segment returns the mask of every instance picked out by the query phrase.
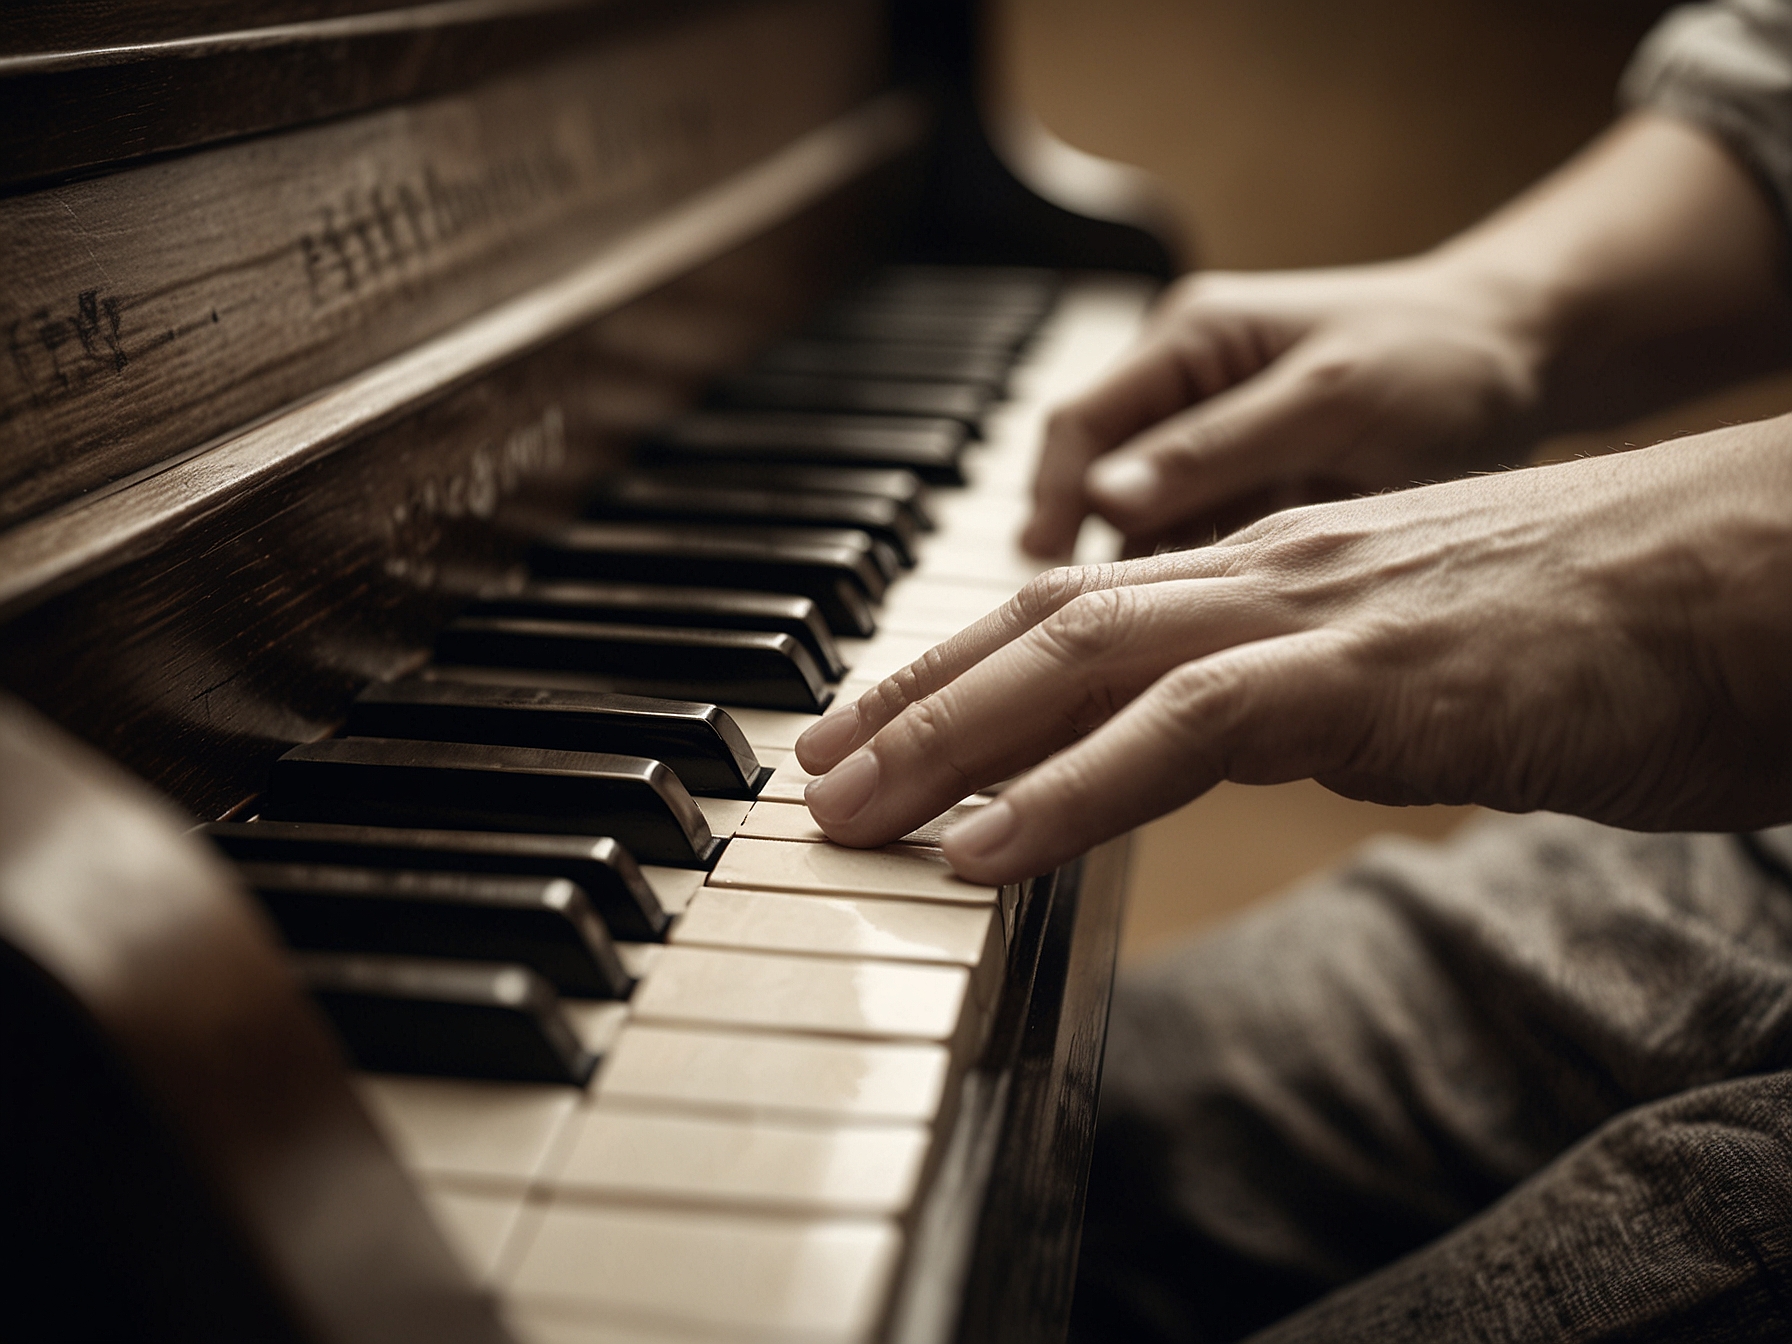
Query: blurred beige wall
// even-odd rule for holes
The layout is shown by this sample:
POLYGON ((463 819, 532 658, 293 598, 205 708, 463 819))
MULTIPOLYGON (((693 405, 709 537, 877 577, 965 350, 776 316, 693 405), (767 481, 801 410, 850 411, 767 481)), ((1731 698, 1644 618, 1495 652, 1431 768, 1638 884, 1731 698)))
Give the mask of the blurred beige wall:
MULTIPOLYGON (((1632 47, 1663 6, 1642 0, 1003 0, 998 9, 1004 82, 1057 134, 1082 149, 1143 166, 1165 183, 1202 266, 1241 268, 1334 264, 1390 257, 1425 247, 1463 227, 1559 163, 1611 119, 1615 83, 1632 47)), ((1384 830, 1439 837, 1472 813, 1466 809, 1389 809, 1356 803, 1306 782, 1272 788, 1223 787, 1140 832, 1122 957, 1134 959, 1339 859, 1367 836, 1384 830)), ((1617 429, 1544 445, 1548 457, 1638 443, 1792 408, 1792 387, 1781 379, 1617 429)))

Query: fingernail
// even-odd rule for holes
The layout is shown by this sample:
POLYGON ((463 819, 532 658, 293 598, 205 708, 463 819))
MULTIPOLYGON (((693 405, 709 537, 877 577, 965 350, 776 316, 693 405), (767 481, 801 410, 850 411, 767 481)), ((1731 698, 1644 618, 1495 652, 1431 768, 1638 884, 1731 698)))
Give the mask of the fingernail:
POLYGON ((950 829, 943 838, 944 846, 964 859, 981 859, 1001 848, 1011 839, 1017 828, 1018 817, 1012 805, 999 798, 987 805, 977 809, 974 814, 950 829))
POLYGON ((879 771, 875 755, 868 750, 853 755, 822 777, 811 782, 805 789, 805 800, 814 818, 824 823, 836 823, 848 821, 858 814, 870 800, 876 789, 879 771))
POLYGON ((827 715, 801 734, 796 744, 801 755, 818 762, 837 762, 851 747, 859 729, 859 717, 856 702, 827 715))
POLYGON ((1154 503, 1161 486, 1161 475, 1151 463, 1138 457, 1121 457, 1099 462, 1090 468, 1090 488, 1110 503, 1129 510, 1144 510, 1154 503))

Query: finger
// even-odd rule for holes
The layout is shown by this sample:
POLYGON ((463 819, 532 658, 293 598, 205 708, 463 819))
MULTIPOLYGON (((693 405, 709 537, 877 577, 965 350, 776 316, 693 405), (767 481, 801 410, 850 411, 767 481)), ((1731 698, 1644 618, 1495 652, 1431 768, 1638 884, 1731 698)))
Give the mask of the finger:
POLYGON ((1150 338, 1094 388, 1061 406, 1048 422, 1033 486, 1034 510, 1020 537, 1022 547, 1035 556, 1053 558, 1070 554, 1090 505, 1084 482, 1089 464, 1118 445, 1221 385, 1218 353, 1205 341, 1165 331, 1150 338))
POLYGON ((1334 630, 1297 633, 1228 649, 1175 668, 1094 734, 1039 766, 944 836, 944 853, 960 876, 979 883, 1001 884, 1044 873, 1101 843, 1171 810, 1227 779, 1256 783, 1283 782, 1327 772, 1346 759, 1374 712, 1334 630))
POLYGON ((797 760, 807 772, 818 775, 830 770, 910 705, 925 699, 1083 594, 1115 586, 1156 582, 1174 578, 1197 578, 1218 572, 1219 560, 1195 554, 1183 556, 1154 556, 1115 564, 1056 568, 1030 581, 1016 596, 859 696, 853 703, 833 711, 799 737, 795 745, 797 760))
POLYGON ((1085 594, 972 668, 935 694, 909 706, 869 742, 809 788, 805 797, 818 824, 834 840, 857 846, 887 843, 947 809, 978 788, 1006 779, 1093 730, 1172 667, 1220 648, 1281 632, 1290 616, 1271 590, 1254 580, 1220 578, 1103 589, 1085 594))
POLYGON ((1087 488, 1094 507, 1130 539, 1157 535, 1196 515, 1224 511, 1234 500, 1278 488, 1345 452, 1364 434, 1374 409, 1336 371, 1336 366, 1322 357, 1289 357, 1255 377, 1145 431, 1089 468, 1087 488))

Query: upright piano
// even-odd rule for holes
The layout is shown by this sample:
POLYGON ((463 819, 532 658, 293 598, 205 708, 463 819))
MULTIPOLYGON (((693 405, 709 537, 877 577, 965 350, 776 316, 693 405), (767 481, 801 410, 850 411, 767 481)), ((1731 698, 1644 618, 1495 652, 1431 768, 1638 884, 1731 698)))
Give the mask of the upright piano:
POLYGON ((1044 410, 1121 353, 1173 259, 1147 186, 999 107, 972 7, 943 0, 120 0, 45 0, 0 15, 0 991, 0 1336, 17 1339, 572 1342, 1045 1340, 1062 1335, 1070 1294, 1124 871, 1124 844, 1001 891, 954 878, 930 826, 877 853, 837 849, 808 822, 792 743, 805 725, 1011 595, 1037 570, 1011 547, 1044 410))

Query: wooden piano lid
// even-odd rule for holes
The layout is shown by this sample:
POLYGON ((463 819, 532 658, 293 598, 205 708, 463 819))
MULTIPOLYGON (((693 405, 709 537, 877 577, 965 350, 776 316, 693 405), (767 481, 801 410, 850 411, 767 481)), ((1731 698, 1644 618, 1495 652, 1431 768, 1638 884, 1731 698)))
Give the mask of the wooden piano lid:
POLYGON ((222 863, 180 832, 178 817, 141 785, 13 700, 0 699, 0 1139, 8 1154, 2 1203, 16 1243, 0 1254, 6 1334, 21 1339, 432 1341, 478 1344, 507 1338, 488 1303, 467 1280, 350 1089, 339 1053, 298 991, 267 930, 222 863))

